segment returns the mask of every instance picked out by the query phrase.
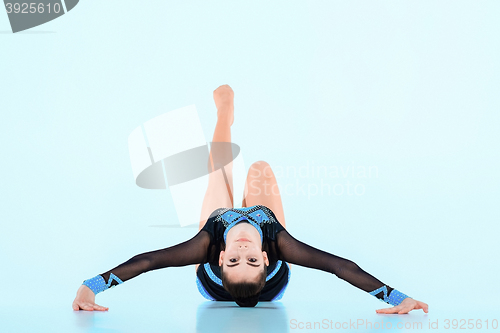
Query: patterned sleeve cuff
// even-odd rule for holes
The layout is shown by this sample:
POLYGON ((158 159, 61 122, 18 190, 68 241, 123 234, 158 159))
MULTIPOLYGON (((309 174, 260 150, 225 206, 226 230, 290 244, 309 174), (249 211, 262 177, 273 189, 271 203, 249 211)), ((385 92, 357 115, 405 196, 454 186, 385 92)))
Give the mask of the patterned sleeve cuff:
POLYGON ((399 305, 404 299, 410 297, 394 289, 392 290, 388 296, 388 293, 387 286, 385 285, 369 293, 371 295, 376 297, 382 301, 392 305, 395 306, 399 305), (379 293, 384 293, 378 296, 377 295, 377 294, 381 294, 379 293))
POLYGON ((88 279, 83 282, 83 285, 85 285, 91 289, 94 293, 94 294, 98 294, 98 293, 113 287, 111 284, 113 280, 117 281, 119 285, 120 284, 124 282, 116 276, 112 273, 111 273, 107 284, 104 279, 101 275, 94 276, 96 277, 89 279, 88 279))
POLYGON ((389 298, 388 303, 394 306, 399 305, 404 299, 410 297, 398 291, 399 290, 394 289, 389 295, 388 300, 389 298))

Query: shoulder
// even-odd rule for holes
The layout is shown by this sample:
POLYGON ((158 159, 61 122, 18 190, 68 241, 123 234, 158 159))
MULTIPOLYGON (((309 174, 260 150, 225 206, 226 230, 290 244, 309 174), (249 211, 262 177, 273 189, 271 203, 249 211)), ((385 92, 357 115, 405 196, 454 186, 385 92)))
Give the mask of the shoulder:
POLYGON ((205 231, 211 236, 212 240, 216 241, 220 240, 221 236, 225 230, 225 226, 222 222, 221 216, 226 212, 227 212, 228 208, 218 208, 211 213, 202 229, 199 231, 205 231))

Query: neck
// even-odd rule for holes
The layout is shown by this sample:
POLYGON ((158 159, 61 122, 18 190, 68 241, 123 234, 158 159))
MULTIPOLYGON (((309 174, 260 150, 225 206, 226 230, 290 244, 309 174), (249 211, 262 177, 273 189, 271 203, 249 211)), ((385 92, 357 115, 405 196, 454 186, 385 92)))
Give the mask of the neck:
POLYGON ((233 227, 229 230, 226 239, 226 243, 230 243, 235 241, 241 238, 245 238, 252 242, 256 244, 261 244, 261 238, 259 233, 256 228, 249 223, 244 221, 238 223, 233 227))

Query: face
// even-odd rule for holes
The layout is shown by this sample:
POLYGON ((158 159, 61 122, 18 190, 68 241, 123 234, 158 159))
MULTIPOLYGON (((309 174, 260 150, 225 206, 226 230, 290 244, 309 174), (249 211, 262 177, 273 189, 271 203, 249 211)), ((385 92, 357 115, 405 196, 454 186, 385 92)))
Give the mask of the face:
POLYGON ((262 250, 261 239, 257 230, 251 224, 244 222, 240 222, 229 230, 226 239, 226 247, 225 251, 221 251, 219 259, 219 265, 223 265, 224 273, 227 278, 233 282, 256 281, 262 272, 269 264, 267 253, 262 250))

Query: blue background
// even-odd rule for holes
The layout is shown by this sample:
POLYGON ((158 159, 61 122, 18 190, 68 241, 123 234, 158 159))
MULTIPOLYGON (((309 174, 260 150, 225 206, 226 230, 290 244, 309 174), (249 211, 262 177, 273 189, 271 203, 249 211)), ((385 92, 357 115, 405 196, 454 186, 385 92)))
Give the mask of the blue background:
POLYGON ((60 18, 24 32, 12 34, 6 13, 0 15, 1 164, 0 237, 1 292, 0 321, 6 331, 166 331, 185 332, 209 330, 228 331, 264 330, 293 331, 292 320, 304 322, 362 320, 427 324, 438 320, 442 330, 446 319, 499 319, 498 305, 499 166, 500 46, 499 3, 495 1, 293 1, 135 2, 86 0, 60 18), (196 289, 194 267, 164 269, 144 274, 96 297, 96 302, 111 309, 105 313, 72 312, 71 304, 82 281, 112 268, 137 254, 173 245, 195 235, 196 228, 154 227, 178 224, 170 192, 141 189, 134 184, 126 140, 133 129, 157 115, 195 103, 208 141, 217 117, 211 93, 221 84, 229 84, 235 92, 234 142, 242 147, 246 165, 264 159, 274 167, 375 168, 379 172, 363 179, 355 174, 321 177, 287 174, 277 175, 280 186, 305 187, 306 193, 282 193, 288 231, 304 242, 351 260, 388 285, 430 305, 428 315, 419 310, 406 315, 377 315, 374 310, 388 306, 330 274, 294 266, 290 285, 282 301, 252 309, 236 309, 207 304, 196 289), (363 195, 310 194, 322 181, 332 185, 349 183, 363 187, 363 195))

